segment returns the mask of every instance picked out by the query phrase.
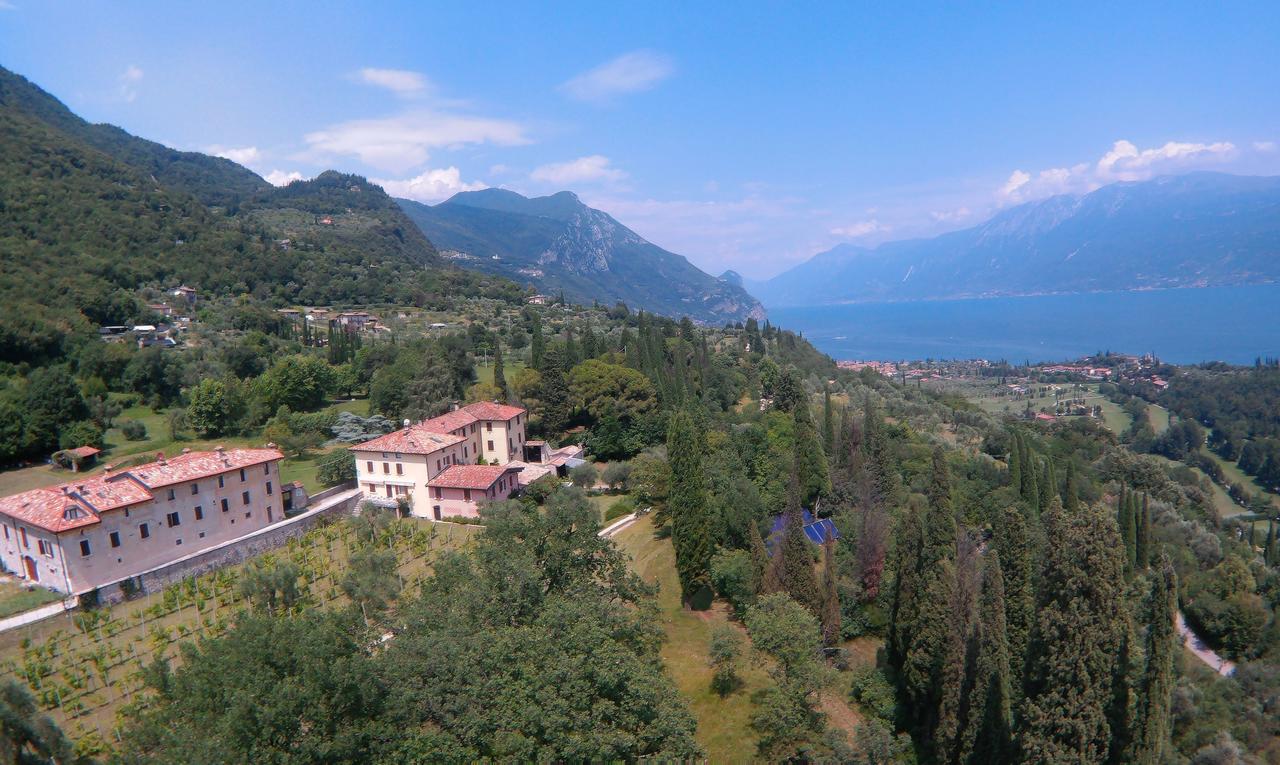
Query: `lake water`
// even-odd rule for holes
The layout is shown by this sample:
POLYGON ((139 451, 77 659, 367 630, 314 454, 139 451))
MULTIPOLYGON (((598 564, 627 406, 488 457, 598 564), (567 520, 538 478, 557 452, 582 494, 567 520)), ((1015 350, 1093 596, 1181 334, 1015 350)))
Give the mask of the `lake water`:
POLYGON ((1280 356, 1280 285, 1247 286, 876 304, 866 304, 769 309, 770 320, 781 327, 800 332, 821 350, 839 360, 1003 359, 1013 363, 1068 360, 1100 351, 1139 354, 1150 352, 1171 363, 1187 364, 1213 360, 1249 365, 1259 356, 1280 356))

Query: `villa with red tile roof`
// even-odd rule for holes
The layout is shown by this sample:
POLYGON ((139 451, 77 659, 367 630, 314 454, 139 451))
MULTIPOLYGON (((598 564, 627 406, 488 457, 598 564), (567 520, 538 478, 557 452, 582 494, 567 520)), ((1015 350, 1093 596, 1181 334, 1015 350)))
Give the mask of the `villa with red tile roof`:
MULTIPOLYGON (((356 463, 357 481, 366 496, 386 502, 403 498, 409 501, 413 515, 438 519, 446 515, 477 516, 479 500, 505 498, 519 485, 516 476, 505 477, 497 466, 504 466, 523 456, 527 412, 524 408, 491 402, 477 402, 352 447, 356 463), (483 485, 449 486, 433 483, 434 479, 456 467, 486 467, 485 476, 494 476, 483 485)), ((465 476, 468 484, 477 484, 482 480, 480 472, 464 471, 452 475, 465 476)))
POLYGON ((278 466, 284 454, 270 445, 261 449, 242 448, 186 453, 167 459, 160 455, 151 463, 106 472, 57 486, 34 489, 0 499, 0 560, 9 571, 43 586, 71 594, 81 594, 128 578, 172 561, 259 530, 284 518, 278 466))

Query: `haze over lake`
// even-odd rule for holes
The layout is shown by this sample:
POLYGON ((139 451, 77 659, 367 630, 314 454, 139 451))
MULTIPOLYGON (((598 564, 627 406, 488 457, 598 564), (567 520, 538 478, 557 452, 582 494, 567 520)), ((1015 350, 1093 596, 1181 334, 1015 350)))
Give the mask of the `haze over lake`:
POLYGON ((774 323, 800 331, 819 348, 837 359, 890 360, 937 358, 971 358, 1004 359, 1013 362, 1068 359, 1107 350, 1136 354, 1151 352, 1169 362, 1183 364, 1215 360, 1247 365, 1260 356, 1280 356, 1280 285, 1248 286, 916 302, 769 308, 769 317, 774 323))

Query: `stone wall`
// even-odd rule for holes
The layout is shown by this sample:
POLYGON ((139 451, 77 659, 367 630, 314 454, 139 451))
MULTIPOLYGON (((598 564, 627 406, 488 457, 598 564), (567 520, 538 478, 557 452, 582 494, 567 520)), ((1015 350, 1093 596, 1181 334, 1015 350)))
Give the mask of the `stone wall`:
MULTIPOLYGON (((114 603, 126 599, 126 587, 137 593, 156 592, 183 580, 199 576, 223 567, 240 563, 255 556, 282 546, 290 539, 299 537, 327 519, 351 514, 363 496, 351 482, 311 497, 306 511, 246 536, 174 561, 142 573, 98 588, 97 599, 99 603, 114 603)), ((82 603, 87 595, 92 600, 91 593, 83 593, 82 603)))

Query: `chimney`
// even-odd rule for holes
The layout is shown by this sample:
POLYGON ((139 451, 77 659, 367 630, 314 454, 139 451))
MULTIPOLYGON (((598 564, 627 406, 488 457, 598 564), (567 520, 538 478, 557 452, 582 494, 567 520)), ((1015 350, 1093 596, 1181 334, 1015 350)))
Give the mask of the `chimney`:
POLYGON ((266 444, 266 448, 273 449, 277 448, 277 445, 273 442, 269 442, 266 444))
POLYGON ((406 418, 403 421, 403 427, 406 428, 410 427, 411 423, 410 419, 406 418))
POLYGON ((156 460, 159 464, 163 465, 167 464, 165 456, 163 452, 157 452, 155 456, 156 460))
POLYGON ((217 445, 214 447, 214 451, 220 454, 224 451, 224 447, 221 445, 217 445))
POLYGON ((191 450, 190 449, 189 447, 184 447, 180 452, 184 455, 189 454, 191 450))

